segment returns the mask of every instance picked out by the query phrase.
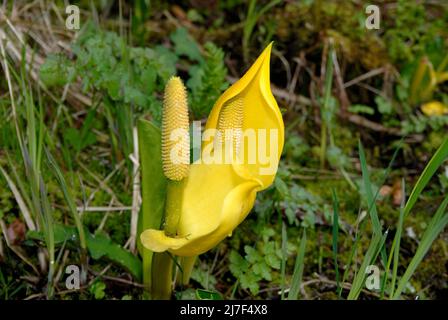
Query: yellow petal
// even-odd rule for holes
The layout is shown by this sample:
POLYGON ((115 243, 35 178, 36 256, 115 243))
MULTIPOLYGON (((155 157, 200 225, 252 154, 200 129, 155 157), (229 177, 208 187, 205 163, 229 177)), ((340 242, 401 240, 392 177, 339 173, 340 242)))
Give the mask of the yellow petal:
POLYGON ((421 106, 421 109, 424 114, 428 116, 440 116, 446 114, 448 114, 448 106, 447 106, 442 103, 438 101, 432 101, 427 103, 426 103, 421 106))
POLYGON ((232 164, 215 164, 193 163, 190 168, 190 172, 185 184, 183 195, 182 211, 178 227, 178 237, 172 238, 165 235, 164 231, 154 230, 147 230, 142 233, 141 240, 144 246, 153 251, 160 252, 167 250, 179 256, 192 256, 206 252, 215 246, 235 229, 247 215, 253 206, 255 199, 256 191, 260 189, 261 185, 260 181, 247 179, 240 176, 232 164))
MULTIPOLYGON (((223 117, 228 117, 227 107, 233 107, 241 103, 242 107, 242 128, 243 134, 248 133, 251 129, 255 133, 256 155, 255 163, 251 162, 250 151, 250 138, 246 138, 244 146, 239 152, 238 157, 242 159, 242 163, 251 176, 260 180, 263 184, 263 189, 268 187, 273 182, 283 147, 284 141, 284 126, 282 117, 276 101, 270 89, 270 57, 272 42, 263 52, 242 78, 236 82, 222 94, 215 104, 208 118, 205 129, 218 129, 223 117), (264 150, 258 146, 264 142, 264 150), (260 157, 259 152, 266 156, 260 157), (265 129, 266 136, 262 136, 265 129)), ((203 144, 203 150, 215 141, 211 140, 203 144)), ((241 114, 237 107, 232 114, 241 114)), ((238 123, 233 119, 230 121, 223 121, 229 123, 238 123)))
POLYGON ((214 247, 225 238, 231 235, 234 229, 242 222, 253 207, 256 195, 256 191, 259 190, 260 186, 257 182, 252 181, 248 181, 237 186, 225 197, 220 217, 220 221, 218 227, 211 232, 198 237, 193 237, 187 242, 183 246, 169 250, 171 253, 181 256, 192 256, 204 253, 214 247))

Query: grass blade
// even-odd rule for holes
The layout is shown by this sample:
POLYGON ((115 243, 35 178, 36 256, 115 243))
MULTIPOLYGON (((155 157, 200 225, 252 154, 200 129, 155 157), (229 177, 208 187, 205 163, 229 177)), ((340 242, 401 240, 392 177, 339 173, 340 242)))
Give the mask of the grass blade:
POLYGON ((415 271, 420 263, 423 259, 426 254, 434 241, 443 230, 448 223, 448 214, 446 213, 446 209, 448 205, 448 195, 439 207, 436 213, 431 220, 430 225, 425 232, 414 256, 404 274, 400 280, 398 284, 397 288, 392 297, 393 300, 398 299, 415 271))
POLYGON ((72 196, 69 191, 64 177, 60 169, 55 160, 48 150, 45 148, 46 155, 50 166, 53 170, 53 172, 60 186, 67 204, 75 222, 78 231, 80 242, 81 247, 84 251, 87 248, 85 235, 81 219, 72 196))
POLYGON ((412 209, 421 193, 440 166, 448 157, 448 138, 446 138, 442 144, 433 156, 425 168, 423 172, 419 178, 411 193, 404 209, 404 216, 406 217, 412 209))
POLYGON ((306 231, 304 228, 296 260, 293 274, 291 287, 288 296, 288 300, 297 300, 299 296, 300 291, 300 287, 302 282, 304 266, 304 259, 306 248, 306 242, 307 238, 306 235, 306 231))
MULTIPOLYGON (((403 228, 404 218, 404 195, 403 197, 402 204, 400 208, 400 212, 398 224, 396 233, 396 237, 397 241, 393 251, 393 266, 392 275, 391 290, 390 295, 392 296, 395 286, 397 275, 399 260, 400 242, 403 228)), ((403 178, 402 185, 402 194, 405 195, 405 182, 403 178)), ((385 275, 386 277, 387 275, 388 270, 389 266, 389 262, 387 268, 385 275)))
POLYGON ((387 236, 387 230, 384 235, 379 234, 375 234, 372 239, 365 255, 362 263, 359 269, 359 271, 356 275, 351 288, 349 294, 347 298, 349 300, 354 300, 358 299, 360 293, 363 287, 366 276, 365 272, 368 266, 374 261, 375 261, 384 243, 387 236))
POLYGON ((369 213, 373 227, 373 237, 370 243, 359 270, 355 277, 347 299, 352 300, 357 299, 364 284, 365 274, 366 269, 377 257, 383 247, 387 234, 387 230, 383 236, 381 225, 378 217, 376 205, 376 197, 373 196, 372 186, 368 169, 364 149, 360 140, 359 142, 359 153, 364 185, 369 211, 369 213))
POLYGON ((335 267, 335 271, 337 287, 337 292, 341 291, 340 290, 340 286, 339 271, 337 256, 338 252, 338 246, 339 224, 339 200, 336 193, 334 189, 333 190, 332 194, 333 196, 333 209, 334 213, 333 217, 332 238, 332 244, 333 258, 335 267))
MULTIPOLYGON (((432 177, 445 160, 448 158, 448 138, 446 138, 442 144, 435 153, 431 159, 428 163, 421 175, 417 181, 405 206, 403 210, 403 219, 405 219, 412 209, 420 195, 432 177)), ((397 232, 392 243, 390 255, 392 255, 395 251, 397 246, 399 246, 399 235, 401 238, 401 234, 397 232)), ((431 225, 427 228, 427 232, 431 232, 432 229, 437 220, 433 219, 442 213, 438 211, 431 221, 431 225)), ((397 295, 398 287, 397 290, 392 297, 394 300, 397 295)), ((427 236, 426 232, 422 240, 427 236)), ((389 256, 389 261, 391 260, 391 256, 389 256)), ((417 255, 417 252, 414 257, 414 259, 417 255)), ((409 279, 412 274, 409 275, 409 279)), ((400 294, 398 292, 398 297, 400 294)))
POLYGON ((381 229, 381 225, 379 220, 376 205, 375 203, 377 199, 373 197, 373 193, 372 188, 370 177, 367 166, 366 158, 364 149, 360 140, 359 142, 359 153, 362 172, 363 179, 363 183, 365 188, 366 195, 369 208, 368 212, 370 216, 372 222, 374 233, 378 234, 382 233, 381 229))
POLYGON ((13 194, 23 216, 27 226, 29 230, 36 230, 36 227, 33 219, 32 218, 29 210, 24 199, 16 186, 5 170, 4 170, 2 166, 0 164, 0 171, 3 175, 5 178, 10 189, 13 194))
POLYGON ((281 300, 284 300, 285 296, 286 271, 287 250, 287 230, 286 225, 283 221, 282 226, 282 240, 281 249, 282 253, 281 270, 281 300))

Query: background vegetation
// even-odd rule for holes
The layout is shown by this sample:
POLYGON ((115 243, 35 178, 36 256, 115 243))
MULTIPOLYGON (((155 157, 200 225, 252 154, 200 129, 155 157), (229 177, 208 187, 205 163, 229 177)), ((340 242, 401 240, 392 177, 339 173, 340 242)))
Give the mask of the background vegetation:
POLYGON ((193 119, 205 119, 219 94, 246 71, 253 60, 270 41, 275 41, 271 69, 272 88, 286 121, 286 141, 281 163, 274 186, 259 195, 254 210, 229 239, 197 260, 190 287, 176 288, 176 298, 300 299, 446 299, 448 295, 447 200, 448 180, 448 49, 448 5, 445 0, 422 1, 250 0, 202 1, 190 0, 177 5, 175 1, 78 1, 81 12, 81 31, 70 31, 65 26, 65 1, 5 1, 0 7, 0 46, 2 70, 0 82, 0 299, 145 299, 140 258, 136 246, 137 219, 140 206, 138 184, 138 154, 134 129, 139 116, 160 122, 162 92, 166 79, 177 73, 187 82, 193 119), (69 291, 65 285, 65 266, 72 264, 82 267, 82 289, 69 291), (365 5, 378 4, 381 10, 381 29, 365 29, 365 5), (382 273, 380 290, 366 290, 364 269, 374 263, 382 273))

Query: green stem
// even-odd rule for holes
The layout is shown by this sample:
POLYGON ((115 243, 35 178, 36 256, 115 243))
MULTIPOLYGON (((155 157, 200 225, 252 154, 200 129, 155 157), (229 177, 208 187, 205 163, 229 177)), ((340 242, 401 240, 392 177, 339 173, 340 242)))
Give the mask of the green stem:
POLYGON ((188 285, 191 275, 191 273, 195 264, 197 256, 193 256, 191 257, 183 257, 181 261, 181 268, 182 266, 181 275, 181 284, 184 285, 188 285))
POLYGON ((324 169, 325 167, 326 147, 327 145, 327 127, 324 121, 325 120, 322 120, 321 131, 321 139, 320 158, 320 165, 321 169, 324 169))
POLYGON ((167 251, 162 253, 154 253, 152 260, 152 298, 156 300, 168 300, 171 298, 172 290, 172 278, 173 262, 173 258, 167 251))
POLYGON ((422 97, 419 94, 421 90, 420 88, 426 71, 428 66, 426 57, 422 57, 419 62, 419 64, 415 73, 413 77, 411 85, 409 101, 411 105, 418 103, 419 101, 418 97, 422 97))
POLYGON ((329 114, 335 112, 330 109, 330 103, 332 86, 334 61, 333 58, 334 50, 332 42, 330 41, 326 64, 325 74, 324 93, 324 98, 323 105, 321 108, 321 117, 322 121, 321 130, 321 140, 320 161, 321 169, 325 168, 326 155, 327 149, 327 134, 329 134, 331 141, 331 146, 334 146, 334 144, 331 127, 332 123, 333 114, 329 114))
MULTIPOLYGON (((162 253, 154 253, 152 259, 152 299, 163 300, 170 299, 172 291, 173 265, 173 257, 167 252, 162 253)), ((168 180, 167 187, 165 210, 165 224, 164 229, 167 236, 174 237, 176 236, 181 213, 182 199, 182 195, 183 181, 178 181, 168 180)))
POLYGON ((167 236, 175 237, 176 235, 181 213, 182 201, 182 195, 183 181, 175 181, 169 180, 167 186, 167 198, 165 210, 165 216, 166 214, 165 223, 165 232, 167 236))
POLYGON ((145 290, 150 291, 152 284, 152 264, 154 253, 146 248, 142 248, 142 261, 143 279, 143 283, 145 287, 145 290))

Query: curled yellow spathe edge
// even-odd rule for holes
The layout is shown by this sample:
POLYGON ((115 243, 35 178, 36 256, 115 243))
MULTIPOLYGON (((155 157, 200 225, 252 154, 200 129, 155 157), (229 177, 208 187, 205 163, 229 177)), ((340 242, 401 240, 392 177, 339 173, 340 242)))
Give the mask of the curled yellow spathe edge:
POLYGON ((448 106, 439 101, 431 101, 426 103, 421 106, 421 109, 424 114, 428 116, 440 116, 446 114, 448 114, 448 106))
POLYGON ((259 182, 255 181, 247 181, 234 188, 225 198, 221 213, 221 218, 216 227, 208 233, 200 235, 194 235, 174 238, 167 236, 163 230, 158 230, 150 229, 146 230, 141 234, 140 239, 144 246, 155 252, 162 252, 167 251, 179 256, 193 256, 201 254, 209 250, 215 246, 227 236, 231 234, 234 229, 244 220, 251 209, 255 200, 256 193, 260 186, 259 182))

